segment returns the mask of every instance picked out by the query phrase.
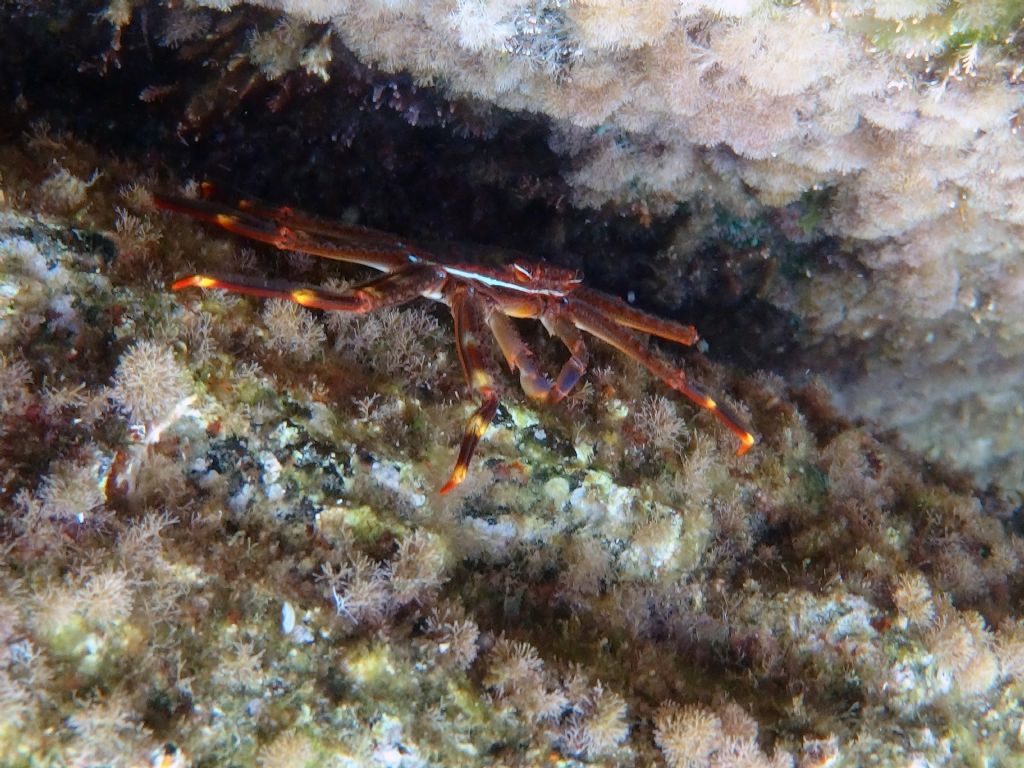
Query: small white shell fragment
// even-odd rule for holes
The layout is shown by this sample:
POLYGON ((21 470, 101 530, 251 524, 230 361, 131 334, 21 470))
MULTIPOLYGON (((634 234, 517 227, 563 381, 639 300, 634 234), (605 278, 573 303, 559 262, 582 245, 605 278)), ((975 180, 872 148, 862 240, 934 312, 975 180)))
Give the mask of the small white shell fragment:
POLYGON ((295 627, 296 621, 295 611, 290 602, 286 601, 282 604, 281 619, 281 625, 282 633, 286 635, 290 634, 295 627))

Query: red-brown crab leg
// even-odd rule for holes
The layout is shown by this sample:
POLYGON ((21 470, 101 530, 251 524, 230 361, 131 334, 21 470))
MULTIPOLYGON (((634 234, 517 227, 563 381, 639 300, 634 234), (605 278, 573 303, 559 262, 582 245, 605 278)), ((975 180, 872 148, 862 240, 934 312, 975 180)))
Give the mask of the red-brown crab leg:
POLYGON ((575 294, 568 305, 568 313, 577 327, 605 341, 644 366, 667 385, 709 411, 740 440, 737 455, 744 455, 755 442, 755 436, 730 409, 704 393, 697 387, 688 383, 685 372, 670 366, 645 350, 641 341, 629 330, 606 320, 602 317, 603 307, 595 309, 575 299, 575 294))
POLYGON ((530 398, 544 402, 553 403, 560 402, 576 384, 585 371, 588 356, 581 334, 573 325, 562 318, 541 314, 540 318, 550 333, 560 339, 568 348, 571 356, 563 365, 556 380, 552 382, 540 371, 530 350, 522 340, 515 327, 506 315, 495 308, 487 313, 486 320, 512 372, 519 370, 521 387, 530 398))
MULTIPOLYGON (((242 212, 257 219, 273 222, 275 226, 297 229, 307 234, 317 234, 340 240, 352 240, 369 244, 375 243, 386 248, 405 248, 407 244, 393 233, 359 226, 345 225, 322 219, 286 206, 272 207, 263 205, 254 201, 242 199, 238 204, 237 212, 242 212)), ((230 207, 223 206, 226 212, 234 212, 230 207)))
POLYGON ((269 244, 281 250, 293 250, 325 258, 364 265, 383 271, 391 272, 411 264, 430 259, 428 255, 384 232, 359 227, 333 226, 285 209, 260 208, 250 205, 248 211, 205 200, 158 196, 154 196, 154 202, 159 208, 187 215, 198 220, 214 224, 228 231, 256 241, 269 244), (289 219, 294 219, 294 225, 289 227, 289 219))
POLYGON ((598 292, 581 285, 573 291, 572 297, 582 301, 593 310, 623 326, 689 346, 694 344, 699 338, 697 331, 692 325, 684 325, 655 316, 631 306, 618 298, 598 292))
POLYGON ((550 334, 558 338, 566 346, 570 353, 570 357, 563 365, 556 380, 552 391, 547 397, 548 402, 557 403, 566 397, 586 371, 589 355, 582 335, 578 329, 562 315, 549 315, 545 314, 540 317, 542 323, 550 334))
POLYGON ((362 313, 385 307, 403 304, 419 296, 425 291, 440 288, 445 276, 432 267, 415 267, 380 277, 344 291, 338 291, 312 286, 297 286, 292 283, 257 280, 239 276, 222 276, 199 274, 183 278, 171 284, 174 291, 189 287, 212 288, 262 298, 277 298, 292 301, 305 307, 318 309, 362 313))
POLYGON ((551 382, 538 367, 531 351, 523 341, 515 327, 509 318, 496 309, 490 309, 486 316, 486 321, 508 365, 512 372, 519 371, 521 388, 531 399, 546 400, 553 386, 551 382))
POLYGON ((481 403, 471 416, 466 425, 455 465, 448 481, 440 490, 440 494, 446 494, 463 482, 467 474, 469 465, 478 444, 496 414, 499 400, 493 386, 493 380, 487 372, 480 352, 477 335, 479 331, 478 316, 479 307, 465 289, 454 291, 449 299, 455 327, 456 346, 464 374, 471 389, 479 395, 481 403))

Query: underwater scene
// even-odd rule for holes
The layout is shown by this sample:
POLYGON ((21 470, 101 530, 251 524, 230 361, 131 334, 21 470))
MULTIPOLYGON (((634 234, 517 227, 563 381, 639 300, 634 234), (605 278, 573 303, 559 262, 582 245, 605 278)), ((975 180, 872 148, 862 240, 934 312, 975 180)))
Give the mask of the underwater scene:
POLYGON ((1024 4, 1016 0, 7 0, 0 5, 0 764, 3 768, 570 766, 710 768, 1024 767, 1024 4))

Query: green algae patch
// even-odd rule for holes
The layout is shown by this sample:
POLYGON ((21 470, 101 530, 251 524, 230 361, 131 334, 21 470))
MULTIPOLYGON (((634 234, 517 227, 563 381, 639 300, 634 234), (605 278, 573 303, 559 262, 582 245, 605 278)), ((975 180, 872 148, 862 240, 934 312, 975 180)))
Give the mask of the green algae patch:
POLYGON ((84 685, 118 678, 121 674, 120 669, 145 644, 146 636, 139 628, 128 622, 119 622, 97 626, 84 617, 75 615, 42 636, 46 641, 46 647, 55 659, 60 660, 84 685))
POLYGON ((396 520, 388 520, 381 517, 370 505, 350 506, 338 505, 326 508, 320 512, 319 519, 320 530, 329 540, 348 535, 361 542, 375 542, 388 535, 400 538, 408 532, 408 527, 396 520))
POLYGON ((368 645, 346 656, 345 661, 345 666, 353 683, 364 689, 379 689, 386 688, 390 682, 394 680, 396 672, 394 661, 386 645, 368 645))
POLYGON ((709 511, 703 507, 693 510, 686 510, 681 513, 681 534, 679 544, 674 563, 680 572, 685 573, 691 572, 699 566, 711 542, 712 536, 712 517, 709 511))

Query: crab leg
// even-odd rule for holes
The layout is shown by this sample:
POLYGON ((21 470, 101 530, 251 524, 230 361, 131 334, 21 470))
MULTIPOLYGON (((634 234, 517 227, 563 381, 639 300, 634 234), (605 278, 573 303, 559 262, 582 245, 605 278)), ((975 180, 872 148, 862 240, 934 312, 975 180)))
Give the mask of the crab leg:
POLYGON ((439 494, 446 494, 463 482, 467 474, 469 464, 479 442, 496 414, 499 400, 493 386, 493 380, 486 370, 481 355, 476 334, 478 330, 478 318, 473 315, 479 307, 470 297, 466 290, 457 290, 450 297, 450 304, 455 326, 456 348, 468 385, 480 396, 481 404, 471 416, 466 425, 455 465, 448 481, 440 490, 439 494))
POLYGON ((328 289, 285 282, 271 282, 238 276, 193 275, 176 281, 171 288, 176 291, 189 287, 213 288, 263 298, 276 298, 293 301, 305 307, 318 309, 362 313, 385 307, 403 304, 428 291, 438 289, 444 281, 444 274, 431 267, 414 267, 383 276, 344 291, 333 291, 328 289))
POLYGON ((691 325, 684 325, 660 318, 635 308, 618 298, 592 290, 583 285, 573 291, 573 297, 580 299, 595 311, 621 325, 636 330, 689 346, 694 344, 699 338, 696 329, 691 325))
POLYGON ((506 316, 496 309, 493 309, 486 314, 486 321, 496 340, 512 372, 519 371, 521 387, 530 399, 547 400, 554 385, 537 366, 532 353, 522 340, 514 325, 506 316))
POLYGON ((604 307, 593 308, 576 300, 569 304, 568 312, 577 327, 605 341, 644 366, 654 375, 670 387, 709 411, 740 440, 737 455, 744 455, 755 442, 754 435, 730 409, 707 395, 697 387, 688 383, 685 372, 670 366, 645 350, 639 339, 630 331, 603 318, 604 307))
POLYGON ((205 200, 158 196, 154 196, 156 207, 187 215, 197 220, 214 224, 228 231, 256 241, 269 244, 281 250, 292 250, 330 259, 360 264, 384 271, 392 271, 428 258, 416 248, 411 248, 387 233, 359 227, 330 226, 286 209, 273 210, 249 206, 248 211, 205 200), (289 219, 294 219, 295 226, 288 226, 289 219))
POLYGON ((556 380, 553 391, 548 397, 548 402, 558 403, 569 393, 586 371, 589 355, 582 335, 575 325, 565 319, 561 314, 557 315, 543 314, 540 319, 542 323, 549 333, 561 340, 570 352, 570 357, 563 365, 556 380))
POLYGON ((487 314, 487 322, 511 370, 519 370, 522 390, 532 399, 552 403, 560 402, 576 384, 585 370, 588 356, 581 334, 573 325, 560 318, 541 314, 541 320, 550 333, 560 339, 570 349, 571 357, 563 365, 555 382, 550 381, 539 369, 531 352, 507 317, 496 309, 487 314))
MULTIPOLYGON (((237 211, 258 219, 272 222, 276 227, 290 227, 308 234, 317 234, 340 238, 353 238, 369 241, 375 241, 387 246, 403 246, 401 239, 395 234, 380 230, 357 226, 345 225, 322 219, 294 209, 288 206, 270 207, 248 199, 238 201, 237 211)), ((228 212, 235 211, 229 206, 220 206, 228 212)))

